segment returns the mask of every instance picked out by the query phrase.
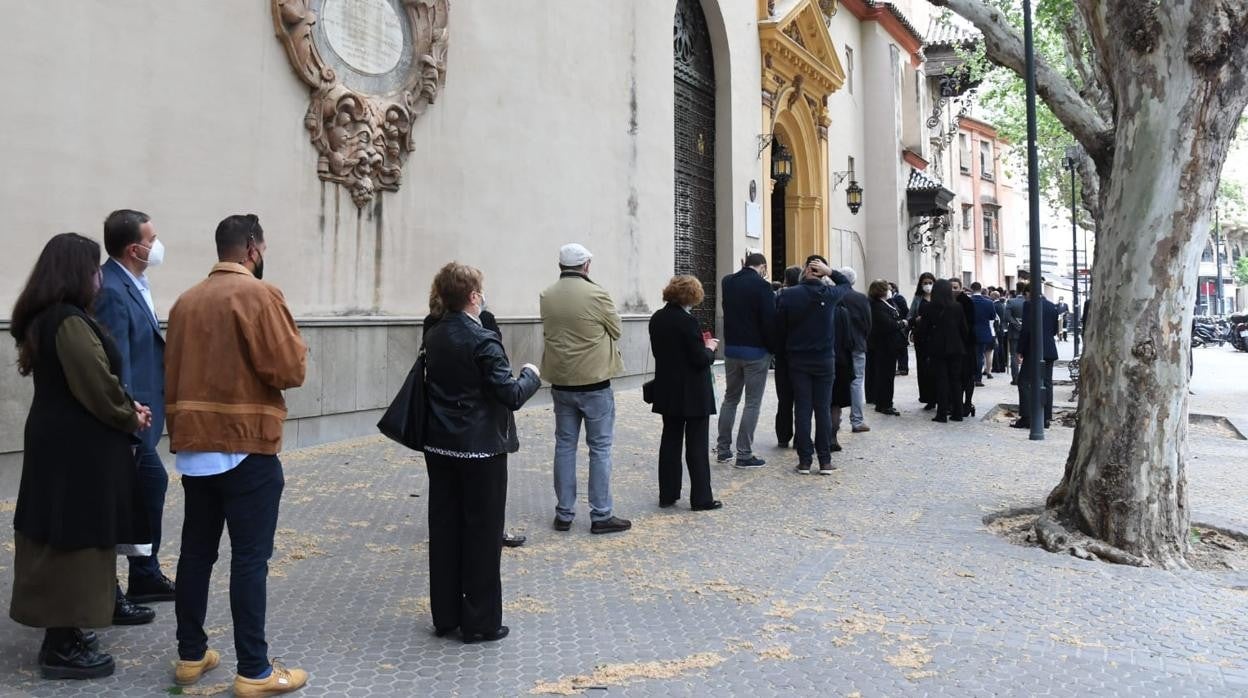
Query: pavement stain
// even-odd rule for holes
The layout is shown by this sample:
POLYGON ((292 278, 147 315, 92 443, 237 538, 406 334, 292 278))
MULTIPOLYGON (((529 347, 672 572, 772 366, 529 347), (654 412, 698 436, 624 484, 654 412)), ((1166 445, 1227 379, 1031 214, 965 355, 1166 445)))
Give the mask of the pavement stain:
POLYGON ((602 665, 597 667, 589 674, 562 677, 556 681, 539 682, 528 692, 533 695, 577 695, 591 689, 605 689, 611 686, 623 686, 642 680, 671 680, 688 673, 703 671, 716 667, 725 661, 724 656, 711 652, 704 652, 677 659, 602 665))

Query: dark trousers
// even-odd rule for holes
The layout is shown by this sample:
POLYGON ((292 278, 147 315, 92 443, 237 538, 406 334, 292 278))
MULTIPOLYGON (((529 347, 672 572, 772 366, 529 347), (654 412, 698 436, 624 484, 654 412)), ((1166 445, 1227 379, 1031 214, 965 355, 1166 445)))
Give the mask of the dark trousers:
POLYGON ((933 357, 929 359, 929 368, 936 386, 937 417, 963 417, 963 405, 962 400, 965 381, 964 377, 966 361, 966 356, 954 356, 950 357, 933 357))
POLYGON ((866 367, 868 391, 868 402, 874 403, 877 410, 893 409, 895 380, 895 352, 882 349, 868 350, 866 367))
POLYGON ((996 340, 991 371, 995 373, 1000 373, 1006 371, 1006 364, 1008 360, 1008 348, 1007 335, 999 332, 996 336, 996 340))
POLYGON ((900 349, 897 355, 897 371, 908 373, 909 371, 909 348, 907 346, 900 349))
POLYGON ((503 454, 483 459, 463 459, 425 453, 430 495, 428 514, 431 612, 435 629, 449 630, 459 626, 463 634, 495 632, 502 624, 501 577, 501 543, 504 526, 507 482, 507 455, 503 454))
POLYGON ((239 675, 253 678, 267 671, 270 665, 265 630, 268 564, 272 554, 284 477, 278 456, 252 454, 235 468, 219 475, 181 478, 185 496, 185 513, 178 566, 175 603, 179 658, 193 661, 202 659, 209 643, 204 629, 211 573, 217 557, 223 527, 228 526, 231 550, 229 594, 239 675))
POLYGON ((976 384, 981 380, 983 356, 978 350, 981 345, 973 343, 968 349, 969 353, 963 357, 963 366, 962 398, 965 406, 972 406, 976 384), (978 362, 975 360, 978 353, 978 362))
POLYGON ((778 405, 775 420, 775 432, 779 443, 788 444, 794 437, 794 395, 791 377, 787 361, 777 356, 775 363, 775 384, 778 401, 778 405))
POLYGON ((790 366, 790 373, 795 399, 795 438, 794 445, 800 464, 811 465, 813 456, 817 453, 819 464, 824 465, 831 463, 831 446, 832 434, 831 403, 832 385, 835 377, 833 364, 829 361, 827 367, 810 368, 801 366, 790 366), (811 433, 811 423, 813 413, 815 438, 812 446, 811 433))
POLYGON ((709 449, 709 417, 685 417, 664 415, 660 445, 658 469, 659 489, 659 501, 665 503, 674 502, 680 498, 682 479, 681 446, 685 445, 685 462, 689 473, 691 506, 709 505, 713 500, 710 478, 709 449))
POLYGON ((1017 382, 1019 369, 1018 350, 1018 340, 1016 334, 1007 334, 1007 349, 1009 356, 1009 364, 1012 381, 1017 382))
MULTIPOLYGON (((1030 411, 1032 399, 1031 371, 1030 360, 1025 357, 1019 369, 1018 384, 1020 407, 1020 418, 1023 423, 1030 424, 1030 411)), ((1043 390, 1042 400, 1044 408, 1044 418, 1047 423, 1052 420, 1053 404, 1053 395, 1052 380, 1054 361, 1042 361, 1041 366, 1042 392, 1043 390)))
POLYGON ((919 401, 925 404, 934 404, 938 402, 938 388, 933 364, 928 359, 926 352, 922 351, 916 345, 916 361, 919 401))
POLYGON ((129 585, 159 579, 161 572, 157 557, 160 547, 163 512, 168 484, 168 474, 157 452, 144 446, 141 450, 138 459, 137 480, 142 509, 146 513, 152 540, 152 555, 144 557, 129 557, 129 585))

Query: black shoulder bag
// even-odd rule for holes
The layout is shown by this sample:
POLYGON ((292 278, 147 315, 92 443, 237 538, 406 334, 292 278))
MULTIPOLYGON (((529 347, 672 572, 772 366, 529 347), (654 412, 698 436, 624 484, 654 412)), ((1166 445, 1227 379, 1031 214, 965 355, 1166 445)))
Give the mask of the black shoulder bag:
POLYGON ((423 345, 400 390, 376 426, 383 435, 413 450, 423 451, 427 417, 427 400, 425 387, 426 369, 426 358, 423 345))

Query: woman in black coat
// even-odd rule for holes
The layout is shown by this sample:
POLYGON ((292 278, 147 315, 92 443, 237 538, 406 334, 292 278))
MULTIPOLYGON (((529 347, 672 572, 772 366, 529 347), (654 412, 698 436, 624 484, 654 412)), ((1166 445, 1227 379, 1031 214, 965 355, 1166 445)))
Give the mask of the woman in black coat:
MULTIPOLYGON (((936 407, 937 400, 935 374, 928 368, 927 355, 920 336, 914 330, 912 338, 915 348, 919 401, 925 404, 924 410, 930 410, 936 407)), ((914 297, 909 308, 909 320, 912 331, 917 327, 922 318, 925 307, 929 305, 936 278, 931 272, 923 272, 919 278, 914 297)))
POLYGON ((683 439, 690 482, 690 508, 695 511, 718 509, 723 503, 714 499, 710 481, 709 450, 709 416, 716 413, 711 370, 718 341, 713 338, 703 339, 698 321, 688 311, 703 301, 704 292, 699 279, 689 275, 674 276, 663 292, 664 307, 653 314, 649 323, 651 349, 655 359, 655 376, 650 393, 653 412, 664 416, 658 465, 660 507, 671 507, 680 497, 682 480, 680 451, 683 439))
POLYGON ((440 270, 433 283, 445 315, 425 334, 427 419, 424 449, 430 487, 429 518, 430 596, 435 633, 440 637, 459 627, 464 643, 499 640, 510 632, 502 623, 501 580, 500 568, 507 481, 507 456, 520 448, 513 415, 541 387, 537 368, 527 363, 516 378, 498 336, 481 325, 480 314, 484 303, 483 276, 479 270, 452 262, 440 270))
POLYGON ((92 240, 69 232, 54 237, 46 244, 13 310, 10 331, 17 343, 19 372, 34 378, 34 394, 25 428, 22 472, 14 520, 14 579, 9 616, 20 624, 47 630, 38 658, 42 676, 51 679, 86 679, 110 676, 116 667, 112 656, 98 651, 98 637, 80 628, 107 627, 112 623, 115 598, 116 545, 151 542, 136 496, 135 432, 151 427, 151 410, 132 401, 121 384, 121 358, 113 342, 89 315, 100 286, 100 246, 92 240))
POLYGON ((964 363, 968 351, 965 342, 968 330, 964 311, 955 299, 950 281, 942 279, 935 282, 930 301, 925 304, 916 332, 916 337, 922 344, 928 360, 937 395, 937 414, 932 420, 937 422, 962 421, 963 413, 962 391, 964 380, 964 363))
POLYGON ((894 407, 895 369, 899 355, 905 351, 906 342, 905 337, 906 323, 889 299, 890 287, 887 281, 875 280, 868 288, 872 317, 871 331, 868 337, 868 347, 866 363, 867 383, 870 388, 867 402, 874 402, 876 411, 884 414, 896 416, 900 414, 894 407))

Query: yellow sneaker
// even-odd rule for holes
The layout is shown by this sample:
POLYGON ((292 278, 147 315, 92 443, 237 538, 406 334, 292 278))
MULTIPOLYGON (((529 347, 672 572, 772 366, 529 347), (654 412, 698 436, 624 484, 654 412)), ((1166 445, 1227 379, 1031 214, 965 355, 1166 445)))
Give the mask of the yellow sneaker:
POLYGON ((249 679, 236 674, 233 686, 234 696, 272 696, 295 691, 304 686, 309 678, 305 670, 287 668, 275 659, 272 663, 272 671, 269 676, 263 679, 249 679))
POLYGON ((175 683, 180 686, 188 686, 195 683, 206 673, 220 664, 220 656, 218 652, 211 649, 207 649, 202 659, 198 661, 179 660, 176 664, 174 678, 175 683))

